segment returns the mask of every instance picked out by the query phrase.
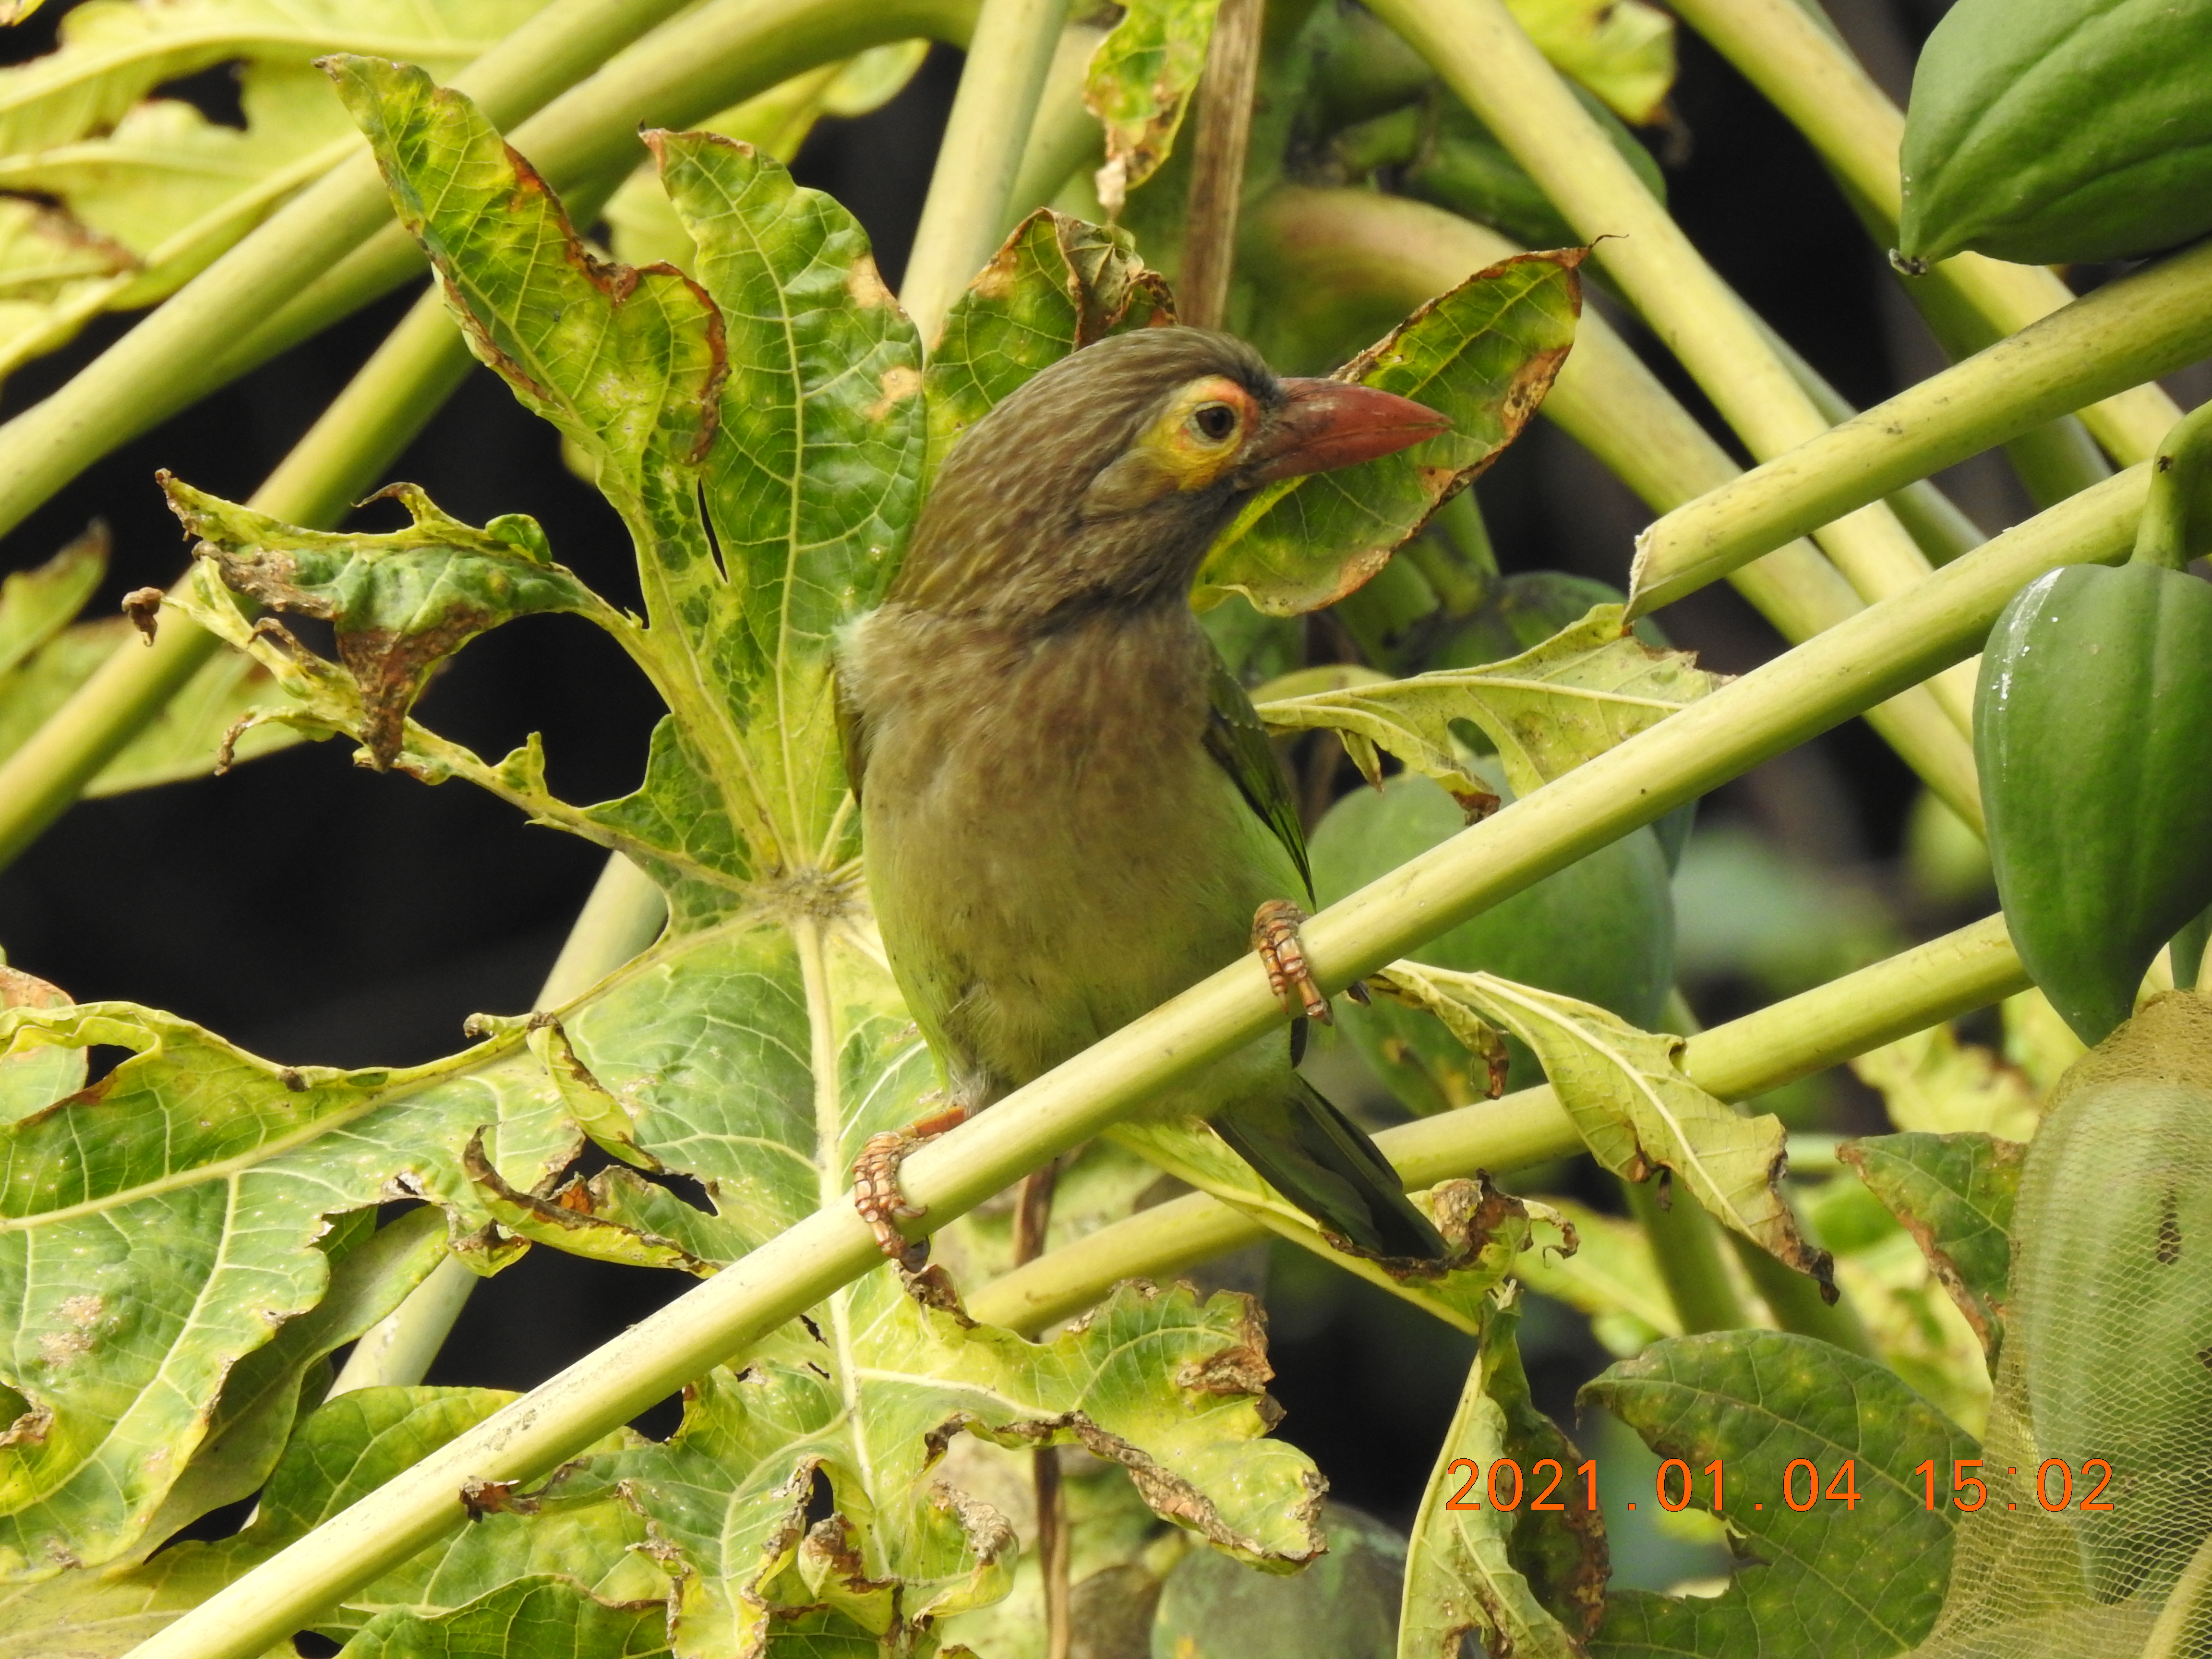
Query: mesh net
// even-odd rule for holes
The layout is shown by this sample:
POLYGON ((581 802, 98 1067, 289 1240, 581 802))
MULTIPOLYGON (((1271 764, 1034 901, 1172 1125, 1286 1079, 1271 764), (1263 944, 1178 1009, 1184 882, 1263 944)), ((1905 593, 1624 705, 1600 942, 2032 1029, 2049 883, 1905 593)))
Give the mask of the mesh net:
POLYGON ((2065 1074, 2029 1150, 2014 1218, 2012 1285, 1981 1468, 1955 1473, 1985 1483, 1987 1499, 1961 1518, 1945 1608, 1917 1659, 2212 1659, 2212 1001, 2189 992, 2161 996, 2065 1074))

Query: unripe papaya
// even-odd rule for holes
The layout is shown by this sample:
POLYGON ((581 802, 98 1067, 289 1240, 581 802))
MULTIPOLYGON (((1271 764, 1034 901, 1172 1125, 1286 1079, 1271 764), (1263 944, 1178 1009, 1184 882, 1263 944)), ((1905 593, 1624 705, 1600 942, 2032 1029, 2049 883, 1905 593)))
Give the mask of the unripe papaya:
POLYGON ((2142 975, 2164 943, 2212 901, 2212 586, 2181 572, 2137 561, 2118 568, 2071 565, 2050 573, 2019 592, 1996 623, 1984 654, 1977 693, 1975 741, 1992 862, 2011 937, 2030 975, 2084 1042, 2098 1043, 2128 1016, 2142 975))
MULTIPOLYGON (((1668 863, 1658 839, 1648 826, 1594 853, 1410 953, 1418 961, 1461 970, 1485 970, 1605 1006, 1639 1026, 1656 1026, 1673 978, 1674 913, 1668 863)), ((1317 896, 1324 904, 1333 902, 1465 828, 1465 814, 1442 787, 1410 773, 1390 779, 1381 793, 1364 789, 1337 803, 1316 830, 1310 848, 1317 896)), ((1340 1017, 1353 1041, 1407 1109, 1425 1115, 1481 1098, 1487 1081, 1484 1065, 1429 1015, 1385 999, 1370 1007, 1346 1006, 1340 1017)), ((1508 1040, 1514 1058, 1510 1087, 1527 1086, 1541 1080, 1540 1066, 1517 1040, 1508 1040)))
MULTIPOLYGON (((2203 1537, 2212 1510, 2212 1002, 2190 991, 2161 995, 2064 1075, 2027 1153, 2013 1219, 2008 1359, 2017 1345, 2019 1373, 2000 1376, 2000 1407, 2020 1409, 2007 1384, 2022 1381, 2032 1447, 1991 1447, 2016 1474, 2015 1497, 1993 1486, 1993 1496, 2026 1510, 2037 1497, 2027 1459, 2064 1461, 2073 1495, 2059 1511, 2075 1534, 2087 1598, 2102 1603, 2169 1586, 2203 1537), (2085 1499, 2112 1507, 2085 1511, 2085 1499)), ((2053 1470, 2033 1512, 2045 1511, 2063 1489, 2053 1470)))
POLYGON ((1966 250, 2023 263, 2063 263, 2133 257, 2179 244, 2212 228, 2212 0, 1958 0, 1931 33, 1916 69, 1902 149, 1903 208, 1898 252, 1907 260, 1929 263, 1966 250))

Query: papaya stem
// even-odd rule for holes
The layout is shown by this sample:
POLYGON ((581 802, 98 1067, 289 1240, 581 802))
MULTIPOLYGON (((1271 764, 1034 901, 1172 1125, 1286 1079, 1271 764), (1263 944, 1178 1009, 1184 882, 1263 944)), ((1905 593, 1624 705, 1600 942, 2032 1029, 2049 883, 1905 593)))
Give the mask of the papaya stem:
POLYGON ((1197 121, 1178 290, 1182 321, 1194 326, 1218 329, 1224 325, 1261 44, 1262 0, 1224 0, 1218 15, 1198 97, 1197 121))
POLYGON ((2192 558, 2212 550, 2212 506, 2206 486, 2212 479, 2212 404, 2207 404, 2176 422, 2160 443, 2153 464, 2148 493, 2140 522, 2131 561, 2183 571, 2192 558))

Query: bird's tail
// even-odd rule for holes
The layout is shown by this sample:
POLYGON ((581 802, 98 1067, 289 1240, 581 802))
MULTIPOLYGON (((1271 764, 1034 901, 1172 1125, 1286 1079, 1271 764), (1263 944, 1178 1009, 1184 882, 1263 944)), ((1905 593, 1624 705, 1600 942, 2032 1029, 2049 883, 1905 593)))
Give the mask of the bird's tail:
POLYGON ((1237 1153, 1275 1188, 1358 1254, 1377 1259, 1441 1262, 1449 1251, 1436 1227, 1407 1200, 1396 1172, 1366 1133, 1303 1079, 1293 1074, 1291 1091, 1274 1100, 1241 1103, 1214 1117, 1212 1125, 1237 1153))

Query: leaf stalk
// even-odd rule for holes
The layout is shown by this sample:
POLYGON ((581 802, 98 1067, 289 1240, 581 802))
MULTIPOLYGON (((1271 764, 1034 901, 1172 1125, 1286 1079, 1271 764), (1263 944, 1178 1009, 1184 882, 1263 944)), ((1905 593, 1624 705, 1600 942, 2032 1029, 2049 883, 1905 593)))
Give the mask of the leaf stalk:
MULTIPOLYGON (((1904 117, 1840 41, 1797 0, 1685 0, 1674 9, 1739 70, 1807 138, 1852 193, 1882 222, 1885 235, 1893 236, 1902 208, 1899 167, 1904 117)), ((1923 289, 1936 289, 1979 318, 1992 337, 2009 335, 2069 303, 2074 296, 2054 272, 1966 253, 1941 263, 1909 290, 1925 303, 1923 289)), ((2148 459, 2180 410, 2160 387, 2146 384, 2113 393, 2080 410, 2083 423, 2116 459, 2127 465, 2148 459)))
POLYGON ((1065 21, 1067 0, 982 0, 959 87, 945 130, 902 288, 902 303, 927 346, 933 346, 954 301, 993 253, 1065 21))
MULTIPOLYGON (((1743 1100, 2024 989, 2028 982, 1998 915, 1688 1039, 1680 1065, 1698 1085, 1724 1098, 1743 1100)), ((1225 1203, 1200 1193, 1139 1212, 996 1279, 966 1297, 969 1314, 981 1322, 1033 1334, 1086 1309, 1123 1279, 1166 1277, 1267 1237, 1269 1230, 1225 1203)), ((1577 1133, 1548 1085, 1380 1132, 1376 1139, 1412 1189, 1486 1170, 1501 1175, 1582 1150, 1577 1133)), ((1714 1322, 1698 1328, 1733 1328, 1746 1322, 1731 1290, 1729 1302, 1699 1304, 1714 1322)), ((1703 1214, 1694 1205, 1677 1203, 1675 1212, 1703 1214)))
POLYGON ((2087 397, 2171 371, 2212 352, 2212 244, 2203 244, 2115 281, 1991 347, 1664 516, 1640 538, 1631 611, 1645 614, 1823 523, 2079 405, 2087 397))
MULTIPOLYGON (((1749 310, 1705 260, 1498 0, 1376 0, 1374 10, 1425 58, 1558 206, 1668 349, 1679 359, 1755 457, 1769 459, 1820 434, 1828 425, 1749 310)), ((1871 601, 1903 592, 1926 575, 1929 563, 1888 509, 1875 505, 1820 527, 1819 542, 1862 596, 1871 601)))
POLYGON ((2132 557, 2134 562, 2156 564, 2175 570, 2185 570, 2191 559, 2211 550, 2212 547, 2212 404, 2205 404, 2180 419, 2160 444, 2132 557))

